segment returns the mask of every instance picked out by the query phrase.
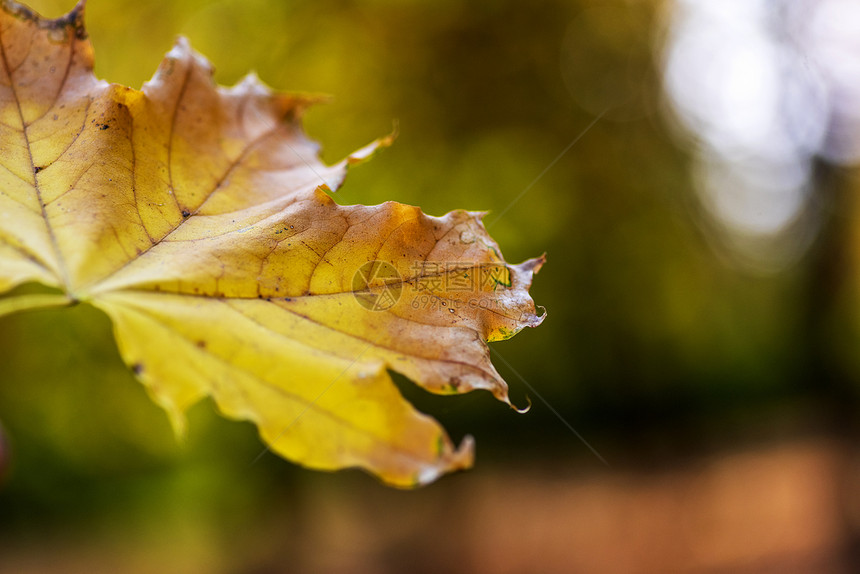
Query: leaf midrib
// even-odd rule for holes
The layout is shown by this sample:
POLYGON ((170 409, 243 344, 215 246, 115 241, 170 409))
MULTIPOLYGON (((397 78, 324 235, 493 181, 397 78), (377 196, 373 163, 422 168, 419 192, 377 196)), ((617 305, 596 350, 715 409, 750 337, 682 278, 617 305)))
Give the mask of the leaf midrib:
MULTIPOLYGON (((0 28, 0 58, 9 78, 9 87, 12 92, 18 114, 30 164, 30 172, 33 176, 32 184, 56 260, 56 269, 51 269, 49 262, 40 257, 41 263, 48 271, 56 274, 64 290, 72 296, 69 276, 67 267, 59 246, 55 231, 47 215, 46 207, 37 178, 28 131, 29 126, 24 118, 20 100, 13 75, 15 71, 9 64, 2 35, 2 28, 0 28)), ((55 99, 49 107, 53 106, 66 83, 75 53, 75 36, 70 33, 69 52, 69 59, 55 99)))

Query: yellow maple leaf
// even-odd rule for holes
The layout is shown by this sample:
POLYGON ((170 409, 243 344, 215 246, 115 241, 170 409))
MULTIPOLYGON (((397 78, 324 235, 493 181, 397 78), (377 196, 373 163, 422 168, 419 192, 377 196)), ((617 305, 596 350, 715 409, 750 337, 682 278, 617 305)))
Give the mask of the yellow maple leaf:
POLYGON ((318 160, 318 146, 301 132, 300 117, 314 98, 273 93, 251 75, 231 89, 213 85, 211 65, 180 39, 141 91, 95 79, 92 49, 83 25, 83 3, 62 18, 49 20, 14 2, 3 0, 0 15, 0 293, 33 281, 60 290, 57 294, 10 295, 0 300, 0 315, 29 308, 86 303, 103 310, 112 320, 121 355, 182 434, 186 408, 209 395, 226 417, 254 421, 271 451, 317 470, 360 466, 396 487, 423 484, 445 472, 471 466, 474 448, 469 437, 457 449, 437 421, 416 411, 397 391, 387 371, 400 372, 433 393, 452 394, 483 388, 508 403, 507 386, 492 366, 486 342, 508 338, 524 327, 541 323, 527 289, 543 258, 508 266, 481 223, 482 213, 455 211, 439 218, 425 215, 418 208, 391 202, 376 206, 339 206, 325 193, 340 186, 348 167, 390 142, 385 137, 331 167, 318 160))

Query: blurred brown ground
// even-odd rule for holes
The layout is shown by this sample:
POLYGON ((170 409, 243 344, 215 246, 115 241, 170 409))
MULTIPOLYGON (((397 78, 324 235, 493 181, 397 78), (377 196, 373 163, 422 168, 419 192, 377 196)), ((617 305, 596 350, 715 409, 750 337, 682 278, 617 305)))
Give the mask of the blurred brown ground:
POLYGON ((230 542, 232 558, 209 556, 200 547, 184 553, 164 540, 165 547, 133 548, 127 540, 118 543, 109 536, 89 540, 43 539, 22 545, 8 538, 0 544, 0 572, 32 573, 65 572, 319 572, 352 574, 450 572, 499 574, 540 573, 714 574, 725 573, 838 574, 856 572, 855 553, 860 527, 860 497, 855 487, 860 479, 860 461, 856 448, 828 439, 805 439, 695 460, 675 466, 644 471, 607 471, 584 476, 569 468, 556 468, 552 477, 523 468, 499 467, 466 486, 454 478, 433 488, 431 495, 392 506, 379 486, 368 482, 346 494, 323 487, 306 491, 302 531, 280 519, 281 513, 273 510, 268 520, 230 542), (264 543, 253 541, 264 531, 264 543))

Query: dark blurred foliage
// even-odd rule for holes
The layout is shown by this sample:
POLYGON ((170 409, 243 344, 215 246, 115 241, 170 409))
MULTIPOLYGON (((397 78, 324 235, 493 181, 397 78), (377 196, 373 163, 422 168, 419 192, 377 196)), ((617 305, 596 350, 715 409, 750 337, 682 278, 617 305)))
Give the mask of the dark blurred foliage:
MULTIPOLYGON (((377 572, 422 571, 409 558, 419 555, 430 571, 528 571, 459 561, 469 543, 422 527, 457 522, 479 541, 483 515, 469 501, 505 507, 507 477, 518 493, 534 493, 533 505, 548 505, 537 527, 574 535, 575 519, 552 512, 553 500, 530 491, 518 472, 559 485, 585 477, 657 472, 721 453, 808 437, 856 438, 859 321, 857 292, 860 236, 854 222, 857 173, 822 162, 817 163, 814 184, 829 205, 818 238, 797 262, 776 272, 757 272, 735 264, 709 231, 708 215, 695 195, 691 145, 667 119, 659 59, 671 4, 653 1, 592 3, 585 0, 439 1, 89 0, 87 18, 100 77, 139 88, 181 32, 215 64, 217 82, 231 85, 252 69, 276 89, 327 93, 335 100, 308 113, 306 127, 330 163, 399 125, 398 141, 371 162, 353 170, 335 197, 341 203, 406 202, 437 216, 454 208, 490 211, 484 221, 511 263, 547 252, 547 263, 531 289, 536 302, 549 310, 545 324, 492 347, 517 404, 533 401, 531 413, 519 416, 482 393, 461 397, 431 397, 399 378, 403 394, 444 422, 456 440, 468 431, 478 438, 477 468, 415 493, 390 492, 360 473, 314 474, 269 455, 251 464, 262 448, 251 425, 222 420, 208 401, 192 409, 188 442, 177 444, 164 417, 120 362, 107 319, 93 309, 42 311, 0 318, 0 414, 13 458, 0 494, 0 568, 4 549, 23 572, 26 554, 52 548, 83 563, 106 552, 127 571, 226 572, 333 571, 377 572), (563 422, 574 426, 613 467, 609 471, 563 422), (437 535, 447 548, 416 544, 437 535), (308 552, 333 552, 329 562, 308 552)), ((71 1, 32 2, 43 15, 58 15, 71 8, 71 1)), ((625 552, 621 539, 605 541, 607 552, 625 552)), ((32 571, 58 565, 46 557, 32 571)))

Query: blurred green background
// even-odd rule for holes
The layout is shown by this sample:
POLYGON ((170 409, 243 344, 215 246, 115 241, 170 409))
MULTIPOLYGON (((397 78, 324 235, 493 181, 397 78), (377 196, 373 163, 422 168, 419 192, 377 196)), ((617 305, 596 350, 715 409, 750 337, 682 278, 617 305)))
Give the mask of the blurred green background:
MULTIPOLYGON (((810 147, 804 201, 791 222, 769 235, 720 223, 702 192, 702 168, 712 151, 666 92, 666 55, 677 16, 696 2, 554 0, 518 1, 89 0, 87 18, 99 78, 140 88, 180 33, 215 65, 217 82, 231 85, 252 69, 275 89, 331 94, 335 99, 308 112, 306 128, 330 163, 400 125, 396 145, 351 173, 335 197, 341 204, 404 201, 437 216, 456 208, 490 211, 485 221, 510 263, 547 253, 547 263, 531 288, 535 301, 549 311, 544 325, 492 346, 517 405, 531 398, 532 412, 519 416, 484 394, 433 398, 399 379, 404 394, 443 422, 457 441, 467 432, 477 437, 477 467, 416 492, 391 491, 357 471, 328 474, 306 471, 271 455, 251 464, 262 448, 251 425, 220 419, 208 401, 192 409, 188 442, 177 445, 165 417, 121 364, 106 318, 88 307, 0 317, 0 416, 12 456, 0 492, 0 571, 250 572, 754 572, 782 565, 813 565, 821 572, 849 572, 860 547, 856 471, 860 315, 858 309, 857 173, 850 158, 837 161, 810 147), (795 471, 815 479, 785 487, 786 500, 807 496, 808 506, 779 502, 758 511, 752 499, 734 522, 715 519, 738 502, 731 489, 714 491, 711 472, 725 462, 728 475, 769 493, 775 478, 795 471), (806 519, 811 530, 747 552, 693 550, 709 532, 751 523, 782 527, 806 519), (749 453, 755 472, 732 471, 738 453, 749 453), (566 426, 571 425, 612 465, 607 469, 566 426), (754 466, 775 450, 787 453, 784 464, 754 466)), ((72 7, 69 1, 34 0, 30 5, 46 16, 58 16, 72 7)), ((821 142, 837 122, 832 112, 821 142)), ((738 534, 738 545, 756 538, 738 534)))

